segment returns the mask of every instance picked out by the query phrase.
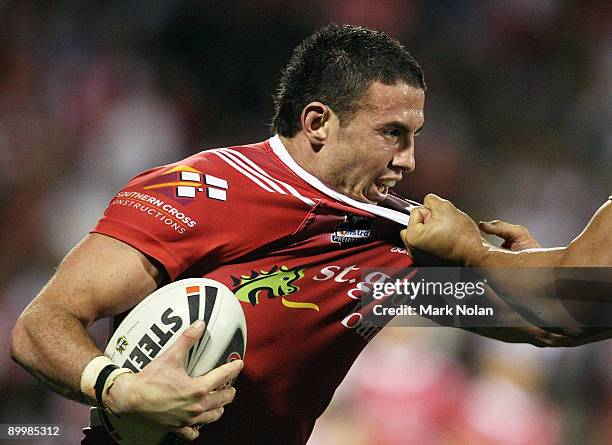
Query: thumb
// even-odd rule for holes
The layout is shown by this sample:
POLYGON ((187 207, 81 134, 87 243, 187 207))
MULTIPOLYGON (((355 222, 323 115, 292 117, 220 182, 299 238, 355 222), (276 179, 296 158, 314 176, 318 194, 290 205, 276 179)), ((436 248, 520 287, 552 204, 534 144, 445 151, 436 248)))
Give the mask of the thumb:
POLYGON ((190 349, 203 334, 205 330, 205 323, 201 320, 196 320, 193 324, 183 331, 177 340, 168 350, 168 355, 171 355, 177 359, 181 366, 186 358, 190 349))
POLYGON ((406 247, 410 247, 415 237, 423 228, 423 224, 430 218, 431 212, 423 207, 418 207, 420 208, 413 209, 409 219, 407 228, 400 231, 400 236, 406 247))

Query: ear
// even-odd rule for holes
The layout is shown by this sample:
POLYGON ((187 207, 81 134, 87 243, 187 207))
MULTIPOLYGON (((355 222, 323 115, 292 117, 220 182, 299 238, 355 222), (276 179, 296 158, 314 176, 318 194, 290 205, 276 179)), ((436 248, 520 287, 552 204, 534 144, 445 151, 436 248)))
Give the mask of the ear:
POLYGON ((303 110, 300 118, 302 129, 312 145, 317 146, 323 145, 329 137, 331 119, 333 114, 330 108, 321 102, 310 102, 303 110))

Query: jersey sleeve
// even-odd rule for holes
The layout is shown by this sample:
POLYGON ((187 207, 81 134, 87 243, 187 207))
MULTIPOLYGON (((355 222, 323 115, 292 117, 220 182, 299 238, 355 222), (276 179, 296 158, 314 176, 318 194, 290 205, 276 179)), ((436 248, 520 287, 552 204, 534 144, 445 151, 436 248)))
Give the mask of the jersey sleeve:
POLYGON ((131 180, 110 202, 103 216, 91 232, 107 235, 126 243, 162 263, 171 280, 198 263, 198 270, 213 270, 216 265, 230 262, 259 249, 266 244, 290 235, 297 230, 308 216, 311 209, 302 202, 255 189, 245 182, 244 176, 229 168, 214 155, 203 152, 178 163, 156 168, 143 173, 131 180))

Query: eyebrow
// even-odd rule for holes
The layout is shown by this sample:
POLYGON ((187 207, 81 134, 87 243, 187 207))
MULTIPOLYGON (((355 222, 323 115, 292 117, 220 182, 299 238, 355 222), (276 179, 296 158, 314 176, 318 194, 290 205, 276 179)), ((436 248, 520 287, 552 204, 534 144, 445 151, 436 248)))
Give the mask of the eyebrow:
MULTIPOLYGON (((392 121, 381 125, 380 128, 389 128, 391 127, 399 129, 407 133, 409 132, 409 128, 403 123, 399 121, 392 121)), ((415 135, 419 133, 423 128, 424 126, 424 122, 414 133, 415 135)))

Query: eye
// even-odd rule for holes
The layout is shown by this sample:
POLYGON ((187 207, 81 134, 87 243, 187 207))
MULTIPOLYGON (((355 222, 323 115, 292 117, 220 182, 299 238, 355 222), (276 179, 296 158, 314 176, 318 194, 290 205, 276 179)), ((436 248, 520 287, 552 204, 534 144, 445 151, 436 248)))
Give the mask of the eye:
POLYGON ((398 139, 401 135, 401 131, 399 129, 393 128, 387 128, 389 129, 385 129, 382 131, 382 135, 386 138, 388 138, 394 140, 398 139))
POLYGON ((385 131, 385 134, 392 137, 399 137, 400 133, 399 130, 395 129, 390 129, 385 131))

